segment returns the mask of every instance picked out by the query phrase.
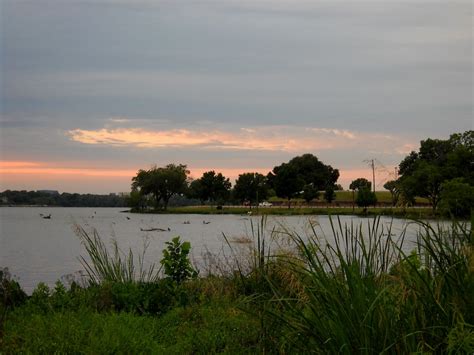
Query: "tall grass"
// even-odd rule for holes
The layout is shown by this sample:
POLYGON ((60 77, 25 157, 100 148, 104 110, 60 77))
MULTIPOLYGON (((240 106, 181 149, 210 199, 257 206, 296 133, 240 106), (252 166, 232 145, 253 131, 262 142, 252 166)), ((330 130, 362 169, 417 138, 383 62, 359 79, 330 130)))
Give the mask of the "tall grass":
POLYGON ((125 253, 121 251, 115 239, 112 240, 112 253, 106 246, 95 229, 92 230, 92 235, 83 228, 77 225, 75 231, 85 248, 90 260, 89 262, 85 257, 80 256, 80 261, 88 274, 89 280, 92 284, 99 284, 105 281, 126 283, 129 282, 154 282, 158 281, 161 275, 161 267, 157 267, 157 263, 151 263, 147 269, 144 264, 146 251, 149 244, 145 241, 141 254, 139 254, 137 263, 131 248, 125 253))
POLYGON ((456 351, 461 353, 474 351, 473 313, 474 287, 473 270, 474 266, 473 241, 471 231, 465 226, 456 223, 449 229, 436 229, 427 224, 420 224, 423 228, 417 244, 417 250, 408 255, 403 252, 404 232, 394 241, 390 227, 386 230, 380 226, 380 220, 375 218, 364 233, 362 226, 342 225, 339 219, 331 225, 335 243, 322 245, 315 228, 311 237, 303 237, 293 232, 289 234, 300 252, 296 255, 280 258, 285 268, 293 273, 301 285, 302 295, 289 294, 287 289, 275 283, 271 274, 267 279, 273 290, 275 305, 268 312, 269 316, 280 321, 284 328, 289 346, 304 352, 327 353, 364 354, 456 351))

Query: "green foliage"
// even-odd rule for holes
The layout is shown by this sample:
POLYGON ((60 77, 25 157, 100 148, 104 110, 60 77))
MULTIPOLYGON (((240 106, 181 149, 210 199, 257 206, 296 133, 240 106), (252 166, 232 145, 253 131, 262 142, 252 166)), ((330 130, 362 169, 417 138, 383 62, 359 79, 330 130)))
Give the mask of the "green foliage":
POLYGON ((317 157, 311 154, 303 154, 305 155, 295 157, 288 162, 274 167, 273 171, 269 175, 269 179, 278 197, 287 198, 290 207, 290 200, 300 194, 304 189, 305 185, 310 185, 318 191, 326 189, 327 186, 333 186, 336 182, 339 176, 339 171, 328 165, 323 164, 317 157))
POLYGON ((199 179, 192 181, 188 193, 190 197, 199 199, 202 202, 208 201, 215 202, 217 201, 222 202, 229 198, 231 185, 229 179, 224 176, 220 173, 216 174, 215 171, 210 171, 203 173, 203 176, 199 179))
POLYGON ((268 190, 267 180, 265 176, 259 173, 245 173, 239 175, 234 187, 234 197, 241 202, 248 201, 251 203, 256 203, 257 199, 261 201, 266 199, 268 190))
POLYGON ((128 205, 125 198, 120 196, 111 194, 105 195, 88 194, 68 193, 59 193, 55 191, 48 192, 40 191, 22 191, 6 190, 0 193, 0 205, 4 204, 9 205, 35 205, 42 206, 46 205, 51 206, 76 207, 124 207, 128 205))
POLYGON ((104 281, 117 282, 122 282, 145 281, 152 282, 158 280, 160 271, 153 262, 146 270, 144 264, 145 255, 148 244, 145 242, 142 253, 138 257, 138 271, 135 264, 136 260, 130 248, 128 254, 123 253, 119 248, 116 240, 112 240, 112 255, 94 228, 92 232, 92 236, 80 226, 76 226, 76 234, 78 235, 88 254, 90 261, 81 255, 80 259, 81 263, 84 267, 89 277, 91 283, 99 284, 104 281))
POLYGON ((184 308, 176 307, 160 317, 148 317, 125 312, 112 312, 100 313, 82 309, 78 311, 71 309, 64 312, 33 313, 28 309, 20 309, 12 314, 6 326, 6 334, 0 346, 4 354, 23 353, 38 353, 51 354, 56 353, 117 354, 170 354, 257 353, 261 353, 259 341, 258 324, 251 316, 237 309, 233 303, 214 303, 209 305, 196 306, 184 308))
POLYGON ((391 238, 391 230, 382 228, 377 218, 368 227, 368 235, 364 235, 361 227, 333 225, 333 233, 336 245, 321 245, 317 233, 309 239, 291 234, 300 249, 300 258, 287 258, 286 266, 298 279, 301 294, 296 297, 288 297, 286 292, 276 285, 273 289, 278 306, 267 311, 269 315, 279 321, 292 348, 302 353, 433 353, 469 353, 473 343, 474 276, 471 270, 473 257, 472 238, 465 226, 453 225, 449 230, 435 229, 425 223, 416 251, 407 256, 402 250, 400 242, 391 238))
POLYGON ((184 193, 187 187, 187 175, 189 174, 186 165, 169 164, 164 167, 154 167, 148 170, 139 170, 136 176, 132 178, 132 191, 138 191, 144 196, 151 194, 155 200, 155 207, 158 207, 161 201, 163 201, 163 207, 166 211, 170 199, 174 194, 184 193))
POLYGON ((26 299, 26 295, 19 285, 17 281, 13 280, 10 273, 7 268, 0 268, 0 316, 6 308, 13 308, 20 305, 24 303, 26 299))
POLYGON ((180 237, 176 236, 170 241, 166 242, 167 247, 163 251, 163 257, 160 262, 164 268, 164 274, 178 285, 190 278, 197 277, 197 271, 193 267, 189 259, 189 255, 191 248, 190 242, 180 242, 180 237))
POLYGON ((143 195, 138 191, 134 190, 135 191, 131 191, 130 195, 127 199, 127 205, 136 211, 142 211, 146 206, 147 200, 146 202, 146 197, 143 195))
POLYGON ((412 152, 400 163, 399 168, 400 177, 398 181, 401 192, 405 203, 409 203, 413 201, 415 196, 419 196, 427 198, 435 211, 441 199, 442 184, 450 180, 460 178, 464 179, 465 183, 474 186, 474 170, 472 166, 474 159, 474 131, 467 131, 461 134, 452 134, 448 140, 430 139, 421 141, 419 152, 412 152))
POLYGON ((324 193, 324 198, 327 203, 330 203, 335 200, 336 196, 336 194, 333 186, 327 186, 324 193))
POLYGON ((386 182, 383 186, 383 187, 389 191, 391 195, 392 205, 392 206, 396 206, 399 200, 401 192, 400 184, 399 181, 393 180, 391 180, 386 182))
POLYGON ((463 182, 463 179, 453 179, 442 184, 440 209, 444 214, 458 217, 467 218, 471 215, 471 211, 474 205, 474 187, 468 184, 463 182))
POLYGON ((320 192, 311 185, 308 184, 303 187, 303 196, 304 200, 308 203, 312 201, 313 199, 317 199, 319 197, 320 193, 320 192))
POLYGON ((352 190, 360 190, 363 188, 371 189, 371 182, 364 178, 359 178, 357 179, 352 181, 349 187, 352 190))
POLYGON ((279 166, 273 169, 273 177, 272 179, 274 188, 277 196, 288 200, 288 206, 290 209, 290 203, 291 199, 299 195, 303 188, 305 184, 304 180, 298 173, 296 169, 295 169, 287 163, 284 163, 279 166))
POLYGON ((356 204, 360 207, 367 207, 372 205, 373 206, 375 205, 377 201, 376 194, 370 190, 366 187, 362 187, 357 193, 356 200, 356 204))
POLYGON ((7 268, 0 268, 0 350, 4 331, 4 325, 6 321, 7 312, 12 309, 21 305, 26 302, 26 295, 21 289, 19 285, 16 281, 11 279, 11 276, 7 268))
POLYGON ((167 243, 163 259, 169 266, 168 278, 148 282, 100 279, 84 288, 74 284, 68 289, 58 282, 53 289, 40 283, 29 298, 19 297, 15 307, 9 308, 0 342, 1 351, 7 353, 101 353, 105 352, 148 353, 279 353, 435 353, 470 354, 474 348, 474 243, 472 232, 466 225, 455 223, 450 227, 435 227, 419 222, 420 233, 414 250, 404 243, 404 232, 396 239, 390 226, 386 227, 379 218, 367 219, 367 228, 352 224, 343 226, 340 220, 331 220, 332 236, 318 235, 315 223, 311 223, 312 232, 303 236, 284 228, 267 235, 264 216, 258 225, 251 224, 252 243, 248 245, 247 261, 238 258, 239 253, 232 248, 237 272, 183 281, 192 276, 194 270, 188 260, 190 245, 177 237, 167 243))

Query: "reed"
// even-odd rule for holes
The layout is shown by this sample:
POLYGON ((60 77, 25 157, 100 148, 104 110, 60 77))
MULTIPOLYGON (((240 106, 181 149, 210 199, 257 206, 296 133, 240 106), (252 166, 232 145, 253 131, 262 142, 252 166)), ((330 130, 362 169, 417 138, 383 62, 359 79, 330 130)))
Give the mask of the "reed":
POLYGON ((425 223, 419 223, 422 228, 416 248, 410 255, 403 252, 404 232, 396 239, 392 238, 391 228, 382 228, 379 218, 374 218, 363 231, 362 226, 342 225, 339 219, 331 221, 334 244, 325 244, 314 228, 310 237, 289 233, 299 251, 297 255, 284 258, 285 269, 290 270, 298 279, 304 294, 288 296, 288 292, 268 279, 273 289, 275 306, 268 309, 268 315, 283 324, 288 346, 304 352, 353 354, 432 352, 444 352, 454 350, 460 353, 474 351, 473 312, 474 289, 473 268, 474 263, 472 234, 465 225, 455 224, 450 228, 435 228, 425 223))
POLYGON ((125 283, 130 282, 154 282, 158 281, 161 275, 161 267, 158 267, 156 263, 151 263, 146 269, 145 265, 145 256, 149 243, 145 241, 142 252, 138 256, 137 261, 130 247, 127 254, 121 251, 116 240, 112 239, 112 249, 110 252, 98 233, 94 228, 91 235, 83 227, 76 226, 76 232, 85 248, 90 260, 89 262, 84 256, 80 256, 80 261, 87 273, 90 283, 95 284, 99 284, 105 281, 125 283))

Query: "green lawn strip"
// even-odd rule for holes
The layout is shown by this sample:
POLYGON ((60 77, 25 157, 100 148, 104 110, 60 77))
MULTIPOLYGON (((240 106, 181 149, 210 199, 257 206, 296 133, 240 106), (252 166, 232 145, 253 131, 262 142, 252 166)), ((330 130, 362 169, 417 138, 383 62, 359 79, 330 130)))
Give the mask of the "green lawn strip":
POLYGON ((228 303, 212 303, 205 305, 196 305, 188 307, 176 307, 160 317, 142 316, 124 312, 98 313, 90 310, 37 313, 31 314, 31 310, 24 306, 9 314, 5 327, 5 333, 0 348, 0 353, 102 353, 212 353, 221 352, 236 353, 254 350, 258 352, 259 325, 251 316, 239 310, 235 306, 228 303))

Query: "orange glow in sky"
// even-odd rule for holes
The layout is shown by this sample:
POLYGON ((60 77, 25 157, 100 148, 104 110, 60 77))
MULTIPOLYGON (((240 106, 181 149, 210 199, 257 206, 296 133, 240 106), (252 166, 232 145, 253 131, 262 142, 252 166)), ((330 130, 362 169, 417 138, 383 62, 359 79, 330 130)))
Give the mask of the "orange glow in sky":
MULTIPOLYGON (((132 177, 136 175, 139 168, 121 169, 107 169, 95 167, 83 168, 73 168, 50 163, 25 161, 0 161, 0 190, 5 190, 7 185, 9 189, 22 190, 56 189, 62 192, 100 193, 119 192, 129 192, 132 177), (95 190, 90 188, 96 186, 95 190)), ((204 172, 212 170, 222 174, 230 179, 233 184, 240 174, 247 172, 257 172, 265 175, 272 169, 271 167, 254 169, 206 167, 190 167, 190 177, 194 179, 201 177, 204 172)), ((370 169, 341 169, 338 182, 347 188, 351 181, 360 177, 364 177, 371 181, 372 177, 370 169)))

